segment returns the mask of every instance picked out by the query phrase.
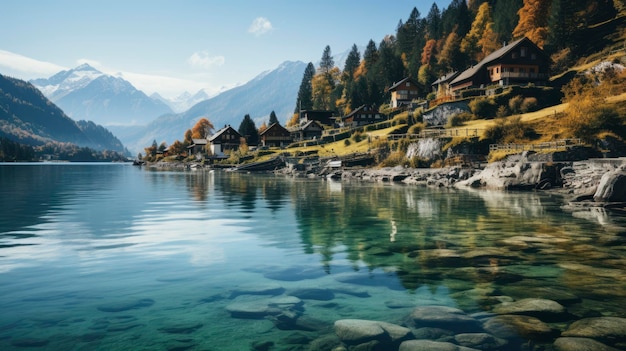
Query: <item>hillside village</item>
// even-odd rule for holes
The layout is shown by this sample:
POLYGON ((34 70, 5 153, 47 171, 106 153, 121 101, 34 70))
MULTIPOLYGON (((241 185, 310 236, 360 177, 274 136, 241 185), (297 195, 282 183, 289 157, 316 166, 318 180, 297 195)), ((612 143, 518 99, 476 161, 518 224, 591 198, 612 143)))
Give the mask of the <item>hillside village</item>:
POLYGON ((217 167, 237 167, 248 170, 276 169, 278 156, 295 167, 332 160, 343 161, 343 165, 434 167, 446 165, 462 165, 502 159, 508 155, 528 151, 550 154, 547 159, 578 160, 593 157, 614 157, 626 155, 625 138, 626 94, 626 32, 624 8, 591 0, 569 15, 585 16, 585 29, 580 29, 581 19, 555 23, 550 16, 564 15, 554 8, 544 13, 544 22, 527 19, 525 12, 539 10, 532 1, 518 1, 518 7, 506 9, 518 22, 508 22, 509 32, 494 32, 495 10, 505 11, 498 2, 482 1, 454 1, 442 13, 435 5, 423 20, 415 8, 405 23, 400 22, 395 36, 388 36, 377 46, 371 40, 362 59, 355 44, 342 71, 336 67, 329 47, 325 48, 319 67, 308 66, 303 77, 293 117, 284 126, 275 118, 257 128, 247 114, 238 129, 230 125, 215 130, 210 121, 203 119, 205 128, 195 127, 193 133, 188 131, 183 142, 154 144, 144 150, 143 161, 182 161, 217 167), (410 149, 422 149, 421 144, 436 144, 436 148, 428 153, 410 153, 410 149), (573 31, 559 37, 550 29, 573 31), (407 40, 408 33, 418 33, 407 40), (467 29, 460 28, 465 21, 467 29))

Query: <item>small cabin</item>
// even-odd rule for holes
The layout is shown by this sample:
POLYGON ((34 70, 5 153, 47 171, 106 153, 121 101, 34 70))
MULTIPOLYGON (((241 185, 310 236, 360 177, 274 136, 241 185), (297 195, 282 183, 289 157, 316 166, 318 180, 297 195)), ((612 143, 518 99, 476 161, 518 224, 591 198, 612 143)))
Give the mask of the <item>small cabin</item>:
POLYGON ((292 141, 292 137, 290 132, 285 128, 278 123, 274 123, 271 125, 261 133, 259 134, 262 146, 271 147, 283 147, 289 145, 292 141))
POLYGON ((335 112, 328 110, 300 110, 300 115, 299 124, 303 125, 311 121, 316 121, 321 124, 328 125, 332 125, 332 117, 335 112))

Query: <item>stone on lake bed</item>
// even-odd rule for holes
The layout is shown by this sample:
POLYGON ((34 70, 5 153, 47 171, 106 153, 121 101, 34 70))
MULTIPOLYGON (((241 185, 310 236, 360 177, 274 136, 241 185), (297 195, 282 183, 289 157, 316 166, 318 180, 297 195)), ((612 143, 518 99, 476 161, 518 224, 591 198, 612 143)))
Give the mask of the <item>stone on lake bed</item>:
POLYGON ((301 299, 317 300, 322 301, 328 301, 334 299, 335 295, 332 290, 328 289, 318 288, 302 288, 300 289, 296 289, 292 290, 287 293, 288 295, 297 297, 301 299))
POLYGON ((250 286, 245 286, 239 287, 231 292, 230 297, 232 299, 238 296, 243 295, 279 295, 283 294, 285 290, 282 286, 275 284, 270 284, 266 285, 250 286))
POLYGON ((544 317, 549 318, 555 318, 566 314, 566 310, 564 306, 553 300, 533 298, 524 299, 508 303, 503 303, 497 306, 492 311, 497 314, 516 314, 532 316, 540 318, 544 317))
POLYGON ((454 338, 457 343, 462 346, 476 348, 482 350, 498 350, 508 343, 508 341, 504 339, 498 338, 492 335, 485 333, 464 333, 460 334, 456 334, 454 338))
POLYGON ((440 328, 455 331, 461 331, 468 332, 481 330, 479 321, 466 314, 464 311, 456 308, 445 306, 419 306, 414 309, 409 317, 412 323, 416 328, 425 327, 429 327, 440 328))
POLYGON ((537 298, 548 299, 552 300, 564 305, 568 305, 579 302, 582 300, 577 296, 568 291, 564 288, 539 286, 534 286, 526 284, 526 281, 521 281, 523 282, 509 285, 501 288, 503 293, 517 298, 517 295, 532 296, 537 298))
POLYGON ((119 312, 142 308, 152 306, 155 301, 151 299, 147 298, 145 299, 134 299, 111 302, 99 305, 97 309, 104 312, 119 312))
POLYGON ((264 277, 270 279, 282 281, 298 281, 308 279, 316 279, 325 276, 326 274, 323 269, 318 267, 304 266, 295 266, 281 269, 277 269, 270 271, 264 273, 264 277))
POLYGON ((587 338, 569 337, 561 337, 556 339, 553 345, 556 351, 619 351, 619 349, 614 348, 604 344, 592 339, 587 338))
POLYGON ((401 343, 398 351, 478 351, 478 349, 470 348, 454 344, 449 342, 445 342, 426 340, 409 340, 401 343))
POLYGON ((626 318, 614 317, 595 317, 591 318, 585 318, 572 323, 566 331, 562 333, 562 337, 575 337, 590 338, 609 343, 626 341, 626 318))
POLYGON ((236 297, 232 304, 226 305, 226 310, 235 318, 239 318, 258 319, 273 315, 277 315, 298 307, 304 303, 299 298, 292 296, 262 297, 244 296, 236 297))
POLYGON ((375 340, 384 343, 395 343, 407 338, 411 335, 411 329, 390 323, 377 321, 355 319, 337 320, 334 324, 335 334, 344 342, 351 345, 364 343, 375 340))
POLYGON ((500 315, 486 320, 483 327, 487 332, 497 337, 505 339, 513 339, 520 338, 528 340, 546 340, 551 338, 555 332, 545 323, 535 317, 519 315, 500 315))

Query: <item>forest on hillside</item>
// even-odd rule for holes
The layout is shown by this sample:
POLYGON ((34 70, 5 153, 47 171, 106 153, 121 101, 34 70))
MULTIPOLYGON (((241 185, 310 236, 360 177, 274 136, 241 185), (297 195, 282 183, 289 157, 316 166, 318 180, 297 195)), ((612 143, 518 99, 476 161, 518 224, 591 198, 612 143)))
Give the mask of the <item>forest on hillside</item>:
POLYGON ((553 74, 561 73, 576 63, 580 58, 601 50, 610 43, 604 42, 604 34, 597 31, 596 25, 615 18, 626 11, 626 0, 585 0, 581 1, 547 0, 452 0, 448 7, 441 9, 434 2, 428 13, 424 15, 414 8, 405 21, 400 20, 393 35, 387 35, 378 45, 371 39, 361 55, 356 44, 353 45, 342 70, 335 66, 330 46, 324 49, 319 67, 309 63, 304 73, 298 94, 293 118, 287 125, 296 125, 299 110, 330 110, 345 114, 362 105, 381 106, 389 100, 388 87, 408 76, 418 82, 422 96, 427 97, 430 91, 430 84, 439 77, 454 71, 461 71, 475 64, 508 42, 527 37, 551 57, 553 74))

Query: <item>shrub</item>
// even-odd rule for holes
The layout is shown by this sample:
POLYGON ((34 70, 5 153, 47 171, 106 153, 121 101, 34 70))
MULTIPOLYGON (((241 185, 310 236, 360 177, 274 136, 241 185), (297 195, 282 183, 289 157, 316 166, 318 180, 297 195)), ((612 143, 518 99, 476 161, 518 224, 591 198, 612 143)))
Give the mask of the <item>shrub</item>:
POLYGON ((400 165, 408 165, 408 161, 406 157, 406 153, 401 151, 395 151, 391 153, 381 162, 381 166, 386 167, 392 167, 400 165))
POLYGON ((469 106, 473 114, 481 118, 493 118, 495 115, 497 107, 496 106, 492 99, 486 98, 473 99, 475 100, 470 101, 469 106))
POLYGON ((522 95, 518 95, 510 99, 508 104, 510 112, 516 114, 521 112, 521 106, 524 99, 522 95))
POLYGON ((475 118, 474 117, 471 113, 467 112, 463 112, 452 115, 448 120, 447 125, 449 127, 456 127, 461 126, 466 122, 471 120, 475 118))
POLYGON ((423 123, 415 123, 408 129, 407 133, 410 134, 418 134, 425 128, 425 124, 423 123))
POLYGON ((344 139, 344 145, 346 146, 350 146, 351 144, 351 143, 350 139, 344 139))
POLYGON ((500 106, 499 106, 496 113, 496 117, 505 117, 509 115, 509 111, 507 107, 503 105, 502 105, 500 106))
POLYGON ((536 111, 538 106, 538 102, 536 98, 534 97, 526 97, 522 102, 520 108, 523 113, 531 112, 536 111))
POLYGON ((525 139, 535 137, 535 131, 528 125, 521 121, 521 116, 512 116, 514 117, 503 118, 499 118, 494 125, 486 129, 483 137, 496 143, 511 143, 521 141, 525 139))

